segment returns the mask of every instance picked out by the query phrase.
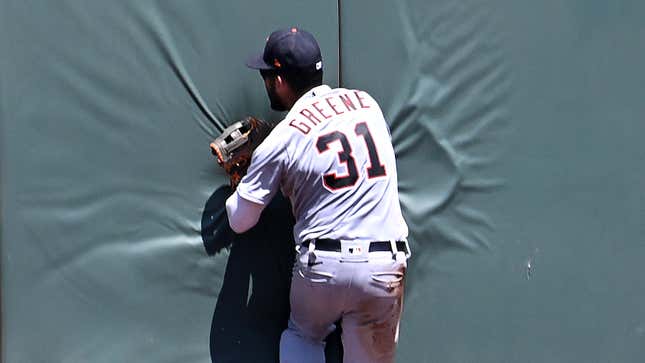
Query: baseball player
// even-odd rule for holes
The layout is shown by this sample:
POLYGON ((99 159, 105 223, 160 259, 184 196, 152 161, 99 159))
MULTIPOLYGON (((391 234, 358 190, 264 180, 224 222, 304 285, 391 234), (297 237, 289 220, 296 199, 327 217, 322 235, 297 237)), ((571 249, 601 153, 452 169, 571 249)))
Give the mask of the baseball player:
POLYGON ((287 329, 282 334, 280 346, 280 361, 284 363, 324 362, 324 338, 335 329, 334 322, 341 320, 345 363, 385 363, 394 361, 402 304, 405 272, 410 251, 407 242, 408 229, 401 212, 398 195, 395 157, 387 124, 377 102, 364 91, 330 87, 322 84, 323 63, 319 47, 313 36, 302 29, 291 28, 274 32, 268 37, 263 53, 247 60, 247 67, 260 70, 273 110, 290 111, 254 151, 247 171, 226 203, 230 226, 236 233, 242 233, 256 224, 264 208, 279 190, 290 200, 296 221, 294 235, 298 250, 290 292, 291 313, 287 329))

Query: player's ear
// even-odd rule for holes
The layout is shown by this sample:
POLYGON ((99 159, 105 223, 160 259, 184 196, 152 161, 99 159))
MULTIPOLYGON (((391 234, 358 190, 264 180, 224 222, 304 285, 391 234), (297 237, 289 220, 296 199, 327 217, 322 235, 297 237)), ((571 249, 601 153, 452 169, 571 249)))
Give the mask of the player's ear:
POLYGON ((292 92, 291 85, 288 83, 286 78, 282 75, 276 75, 275 78, 275 84, 276 88, 283 90, 286 92, 292 92))

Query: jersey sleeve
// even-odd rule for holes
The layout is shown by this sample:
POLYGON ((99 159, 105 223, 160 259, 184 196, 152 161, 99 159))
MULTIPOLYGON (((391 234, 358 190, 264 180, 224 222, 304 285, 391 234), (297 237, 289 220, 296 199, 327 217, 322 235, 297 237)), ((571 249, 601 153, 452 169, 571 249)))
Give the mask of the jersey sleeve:
POLYGON ((256 149, 253 154, 247 173, 241 180, 237 188, 237 193, 246 200, 266 206, 271 200, 275 194, 279 189, 281 180, 287 164, 288 158, 284 141, 276 135, 275 129, 256 149))

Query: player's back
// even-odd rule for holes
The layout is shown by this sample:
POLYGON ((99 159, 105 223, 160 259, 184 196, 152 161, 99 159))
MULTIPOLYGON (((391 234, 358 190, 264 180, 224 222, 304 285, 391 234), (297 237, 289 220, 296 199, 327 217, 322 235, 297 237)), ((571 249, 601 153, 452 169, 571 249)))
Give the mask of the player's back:
POLYGON ((402 217, 398 196, 396 164, 389 130, 379 106, 373 98, 363 91, 342 89, 331 89, 326 86, 319 86, 299 100, 279 126, 278 134, 290 137, 286 144, 288 165, 281 181, 283 192, 290 198, 296 220, 294 234, 297 241, 320 238, 371 240, 400 239, 407 237, 407 227, 402 217))

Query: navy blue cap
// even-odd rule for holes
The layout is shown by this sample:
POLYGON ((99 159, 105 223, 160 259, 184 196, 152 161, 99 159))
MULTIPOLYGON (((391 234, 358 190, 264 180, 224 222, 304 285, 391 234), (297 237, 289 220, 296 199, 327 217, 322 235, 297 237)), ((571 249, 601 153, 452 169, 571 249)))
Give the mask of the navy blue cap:
POLYGON ((313 72, 322 69, 322 58, 319 46, 313 35, 304 30, 293 27, 291 28, 274 31, 267 39, 263 53, 251 57, 247 60, 246 64, 249 68, 261 70, 279 70, 290 71, 313 72))

